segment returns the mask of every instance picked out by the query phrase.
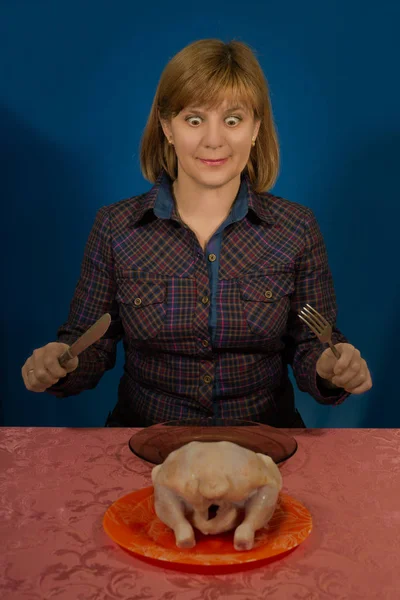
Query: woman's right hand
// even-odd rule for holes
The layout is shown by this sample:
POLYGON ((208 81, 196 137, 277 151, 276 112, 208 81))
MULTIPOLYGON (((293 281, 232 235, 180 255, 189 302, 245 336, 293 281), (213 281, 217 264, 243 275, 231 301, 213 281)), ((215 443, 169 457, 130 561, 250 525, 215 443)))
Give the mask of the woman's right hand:
POLYGON ((79 363, 78 356, 70 360, 61 368, 58 359, 69 347, 66 343, 52 342, 44 346, 33 351, 33 353, 26 361, 21 370, 25 386, 29 391, 38 392, 43 392, 68 374, 76 369, 79 363))

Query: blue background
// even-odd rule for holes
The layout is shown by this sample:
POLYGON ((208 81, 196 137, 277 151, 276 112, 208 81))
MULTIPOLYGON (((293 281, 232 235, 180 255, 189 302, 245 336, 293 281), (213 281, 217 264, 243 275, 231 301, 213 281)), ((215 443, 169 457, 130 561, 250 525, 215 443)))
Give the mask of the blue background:
POLYGON ((319 0, 252 3, 227 2, 207 4, 122 1, 12 1, 0 5, 0 106, 2 279, 0 337, 2 424, 11 425, 102 426, 114 404, 124 358, 121 346, 115 370, 106 374, 96 389, 64 400, 25 391, 19 370, 33 349, 55 339, 57 327, 65 320, 79 272, 84 246, 98 207, 146 191, 151 186, 140 175, 138 153, 140 140, 160 75, 168 60, 185 45, 199 38, 241 39, 255 49, 269 83, 282 154, 281 174, 273 192, 313 208, 326 241, 339 304, 338 326, 362 352, 370 366, 375 385, 367 395, 350 397, 341 407, 321 407, 307 394, 297 393, 298 405, 308 427, 400 427, 400 404, 397 391, 399 278, 398 259, 400 101, 398 24, 400 2, 394 1, 319 0))

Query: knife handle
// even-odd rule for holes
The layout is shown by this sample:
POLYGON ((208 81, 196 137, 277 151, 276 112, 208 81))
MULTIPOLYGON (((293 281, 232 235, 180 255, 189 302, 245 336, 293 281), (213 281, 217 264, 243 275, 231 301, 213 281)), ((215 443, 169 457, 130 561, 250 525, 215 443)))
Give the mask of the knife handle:
POLYGON ((60 365, 62 368, 65 364, 65 363, 74 358, 74 356, 70 353, 70 349, 68 348, 58 359, 60 365))

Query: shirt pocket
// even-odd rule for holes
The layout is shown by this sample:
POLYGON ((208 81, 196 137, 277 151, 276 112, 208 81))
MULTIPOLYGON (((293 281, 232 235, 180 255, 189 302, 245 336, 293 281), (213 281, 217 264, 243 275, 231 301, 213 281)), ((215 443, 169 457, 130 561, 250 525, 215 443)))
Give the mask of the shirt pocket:
POLYGON ((139 340, 143 340, 156 337, 163 325, 166 313, 167 291, 166 283, 161 281, 146 281, 123 279, 119 281, 116 295, 120 310, 120 314, 125 332, 128 336, 139 340))
POLYGON ((285 333, 288 316, 290 308, 290 296, 294 290, 294 282, 293 275, 289 273, 274 273, 274 274, 262 276, 254 278, 247 278, 239 281, 241 297, 244 314, 248 327, 253 334, 257 334, 262 336, 266 339, 270 339, 278 337, 285 333))

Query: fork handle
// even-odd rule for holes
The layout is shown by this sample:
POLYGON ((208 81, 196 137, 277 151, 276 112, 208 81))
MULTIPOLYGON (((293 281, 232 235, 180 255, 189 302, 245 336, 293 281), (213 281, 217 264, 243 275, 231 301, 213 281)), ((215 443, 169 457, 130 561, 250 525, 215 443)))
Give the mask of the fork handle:
POLYGON ((334 355, 337 359, 339 359, 341 355, 332 342, 328 342, 329 345, 334 355))

